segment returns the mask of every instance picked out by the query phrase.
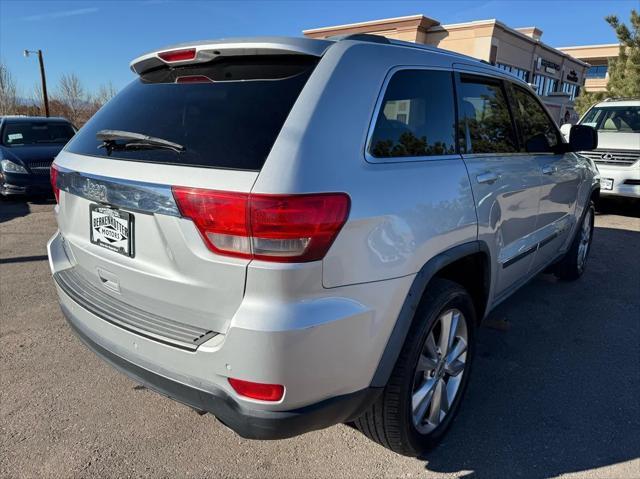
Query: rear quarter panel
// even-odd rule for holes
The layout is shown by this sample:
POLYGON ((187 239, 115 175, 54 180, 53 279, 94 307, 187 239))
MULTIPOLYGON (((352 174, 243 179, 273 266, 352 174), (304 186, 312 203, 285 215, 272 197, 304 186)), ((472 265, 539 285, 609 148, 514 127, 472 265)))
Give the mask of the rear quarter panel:
POLYGON ((328 288, 395 278, 416 273, 429 259, 442 251, 477 238, 477 223, 473 198, 465 165, 460 156, 444 160, 403 161, 383 163, 370 163, 365 160, 365 147, 368 129, 386 76, 394 67, 403 66, 427 67, 451 69, 451 58, 439 53, 407 48, 343 41, 329 49, 311 77, 291 113, 253 189, 256 193, 294 193, 339 191, 348 193, 351 198, 351 211, 347 222, 323 261, 323 285, 328 288))

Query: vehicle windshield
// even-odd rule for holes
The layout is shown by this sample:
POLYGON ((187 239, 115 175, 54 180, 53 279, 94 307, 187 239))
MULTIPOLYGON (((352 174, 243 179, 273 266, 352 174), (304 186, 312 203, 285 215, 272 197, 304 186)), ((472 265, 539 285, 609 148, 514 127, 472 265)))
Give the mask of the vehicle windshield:
POLYGON ((299 55, 275 56, 243 56, 218 59, 208 63, 181 67, 156 69, 143 74, 103 107, 67 146, 67 150, 74 153, 123 160, 164 164, 248 170, 260 170, 293 106, 317 62, 316 58, 299 55), (141 139, 136 144, 130 137, 141 139))
POLYGON ((580 123, 584 125, 591 126, 601 131, 640 133, 640 106, 621 106, 619 107, 600 107, 592 108, 585 116, 580 123))
POLYGON ((65 144, 74 136, 75 132, 71 124, 63 122, 37 121, 22 121, 18 122, 9 122, 5 124, 2 133, 2 144, 9 147, 30 145, 51 144, 65 144))

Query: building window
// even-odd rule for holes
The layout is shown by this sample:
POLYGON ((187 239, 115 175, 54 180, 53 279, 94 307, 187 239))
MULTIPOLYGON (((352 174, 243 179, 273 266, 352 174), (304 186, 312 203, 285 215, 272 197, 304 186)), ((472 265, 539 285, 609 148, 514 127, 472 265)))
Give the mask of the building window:
POLYGON ((606 78, 608 70, 608 66, 606 65, 601 65, 599 66, 593 66, 588 69, 586 73, 586 78, 606 78))
POLYGON ((563 82, 562 86, 562 90, 564 93, 568 93, 570 97, 570 100, 575 100, 576 96, 578 96, 579 90, 579 89, 578 85, 566 82, 563 82))
POLYGON ((544 75, 536 74, 533 82, 536 93, 540 96, 545 96, 557 90, 558 80, 544 75))
POLYGON ((503 70, 508 72, 526 82, 529 82, 529 71, 508 65, 500 63, 495 63, 496 67, 503 70))

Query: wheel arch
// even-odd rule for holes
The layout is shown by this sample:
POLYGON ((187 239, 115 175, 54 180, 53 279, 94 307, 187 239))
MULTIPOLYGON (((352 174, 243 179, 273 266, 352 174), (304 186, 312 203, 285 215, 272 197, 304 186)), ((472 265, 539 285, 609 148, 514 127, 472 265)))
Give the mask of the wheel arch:
POLYGON ((451 280, 460 284, 468 290, 473 299, 478 321, 483 318, 488 301, 491 279, 490 254, 488 246, 483 241, 472 241, 454 247, 435 256, 425 263, 416 276, 406 297, 379 363, 371 383, 371 387, 384 387, 387 383, 414 319, 415 313, 430 282, 435 278, 442 278, 451 280), (467 274, 472 267, 473 274, 467 274))

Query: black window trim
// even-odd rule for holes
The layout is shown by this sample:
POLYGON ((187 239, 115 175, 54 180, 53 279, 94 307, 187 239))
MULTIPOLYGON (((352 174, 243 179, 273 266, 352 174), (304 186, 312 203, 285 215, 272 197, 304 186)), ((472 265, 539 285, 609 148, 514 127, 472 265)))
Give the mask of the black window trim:
POLYGON ((400 65, 392 68, 388 71, 381 86, 369 124, 365 141, 363 154, 366 162, 374 164, 395 163, 433 161, 438 161, 454 159, 460 159, 461 157, 458 145, 457 130, 455 133, 455 153, 443 155, 417 156, 389 157, 378 158, 369 153, 371 142, 380 110, 382 107, 387 88, 391 80, 398 71, 410 70, 441 71, 449 72, 452 76, 452 83, 454 106, 454 120, 456 124, 458 120, 455 72, 453 68, 440 66, 434 67, 419 65, 400 65))
MULTIPOLYGON (((470 78, 474 81, 487 84, 488 83, 499 84, 504 95, 511 120, 512 128, 515 134, 516 152, 500 152, 480 153, 466 152, 467 147, 465 140, 463 149, 460 140, 457 146, 461 155, 469 157, 474 156, 510 156, 528 154, 521 151, 521 141, 518 127, 514 113, 508 85, 513 82, 501 76, 494 76, 478 72, 465 70, 457 70, 455 73, 455 85, 456 91, 461 90, 462 78, 460 77, 470 78)), ((458 95, 456 95, 456 111, 460 110, 460 106, 458 95)), ((458 118, 458 114, 456 114, 456 121, 458 118)))

